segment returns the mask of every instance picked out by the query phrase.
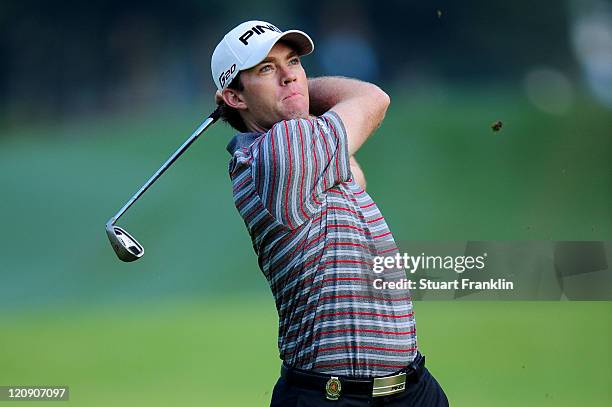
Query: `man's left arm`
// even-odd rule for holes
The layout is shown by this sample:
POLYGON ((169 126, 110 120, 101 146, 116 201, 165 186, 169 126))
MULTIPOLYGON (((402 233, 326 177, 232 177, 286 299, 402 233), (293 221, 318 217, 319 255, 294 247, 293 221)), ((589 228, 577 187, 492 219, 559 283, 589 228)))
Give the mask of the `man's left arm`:
MULTIPOLYGON (((377 87, 371 84, 347 78, 337 77, 324 77, 320 78, 311 78, 308 80, 310 101, 310 113, 316 116, 320 115, 331 109, 339 103, 342 99, 339 95, 346 93, 351 93, 350 89, 359 88, 363 88, 362 92, 369 96, 365 99, 369 101, 377 98, 369 97, 370 93, 381 94, 385 96, 386 103, 380 117, 377 117, 372 121, 378 123, 375 127, 377 127, 384 117, 384 113, 388 104, 388 96, 377 87)), ((364 174, 354 155, 356 151, 371 133, 359 140, 350 140, 350 135, 347 134, 349 144, 350 164, 351 172, 356 183, 365 190, 366 186, 366 182, 364 174)))
POLYGON ((351 171, 353 178, 357 184, 361 186, 365 191, 366 187, 366 180, 363 171, 354 156, 350 156, 350 165, 351 171))

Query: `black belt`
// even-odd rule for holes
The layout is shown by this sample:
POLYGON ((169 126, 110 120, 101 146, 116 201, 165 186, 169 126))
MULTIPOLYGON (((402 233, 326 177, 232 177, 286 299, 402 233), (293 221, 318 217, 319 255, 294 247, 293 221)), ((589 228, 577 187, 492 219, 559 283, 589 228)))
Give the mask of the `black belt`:
POLYGON ((281 377, 285 379, 289 384, 304 388, 318 390, 323 392, 329 400, 336 400, 342 395, 377 397, 389 395, 404 391, 408 382, 417 382, 421 375, 425 364, 425 357, 418 352, 415 359, 407 366, 394 374, 386 376, 371 378, 359 378, 347 376, 336 376, 305 370, 289 367, 283 363, 281 370, 281 377))

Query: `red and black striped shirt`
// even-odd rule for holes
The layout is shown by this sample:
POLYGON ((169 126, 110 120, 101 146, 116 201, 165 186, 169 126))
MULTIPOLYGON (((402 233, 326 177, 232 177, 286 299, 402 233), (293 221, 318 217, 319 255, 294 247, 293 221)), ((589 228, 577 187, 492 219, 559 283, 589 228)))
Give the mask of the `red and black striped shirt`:
POLYGON ((398 252, 393 237, 379 209, 368 194, 351 177, 346 132, 339 116, 331 110, 319 117, 281 121, 266 133, 240 133, 227 146, 232 157, 229 166, 235 204, 250 234, 260 267, 268 282, 275 298, 279 319, 278 344, 281 358, 290 366, 340 375, 367 377, 389 374, 406 366, 416 355, 416 334, 412 303, 407 290, 377 290, 373 283, 375 279, 398 280, 406 276, 402 269, 377 274, 372 271, 373 257, 379 255, 393 255, 398 252))

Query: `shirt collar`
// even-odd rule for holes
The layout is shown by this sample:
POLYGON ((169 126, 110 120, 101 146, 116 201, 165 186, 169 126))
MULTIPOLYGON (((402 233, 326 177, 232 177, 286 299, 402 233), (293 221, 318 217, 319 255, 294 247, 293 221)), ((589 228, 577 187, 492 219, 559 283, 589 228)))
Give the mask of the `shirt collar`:
POLYGON ((247 132, 249 133, 239 133, 234 136, 228 144, 226 148, 228 152, 233 156, 237 150, 250 146, 257 139, 265 133, 247 132))

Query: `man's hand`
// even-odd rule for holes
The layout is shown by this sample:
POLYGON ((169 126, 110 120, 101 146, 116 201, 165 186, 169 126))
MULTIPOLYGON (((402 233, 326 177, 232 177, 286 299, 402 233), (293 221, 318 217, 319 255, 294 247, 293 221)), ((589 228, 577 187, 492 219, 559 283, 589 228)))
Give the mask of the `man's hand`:
POLYGON ((372 133, 378 128, 384 117, 390 102, 389 96, 375 85, 353 79, 338 77, 323 77, 321 78, 309 79, 310 112, 319 115, 331 109, 338 114, 344 124, 347 133, 349 154, 352 156, 372 133))
POLYGON ((218 105, 222 105, 220 104, 224 103, 223 97, 221 91, 217 90, 215 94, 215 103, 218 105))

